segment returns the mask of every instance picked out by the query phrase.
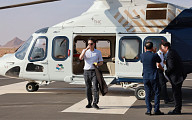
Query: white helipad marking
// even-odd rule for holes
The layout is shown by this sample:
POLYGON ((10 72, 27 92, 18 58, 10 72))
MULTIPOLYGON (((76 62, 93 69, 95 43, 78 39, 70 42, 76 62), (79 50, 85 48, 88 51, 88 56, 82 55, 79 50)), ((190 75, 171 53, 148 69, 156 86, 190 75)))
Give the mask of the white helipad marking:
POLYGON ((9 78, 0 78, 0 80, 7 79, 11 79, 9 78))
POLYGON ((28 82, 19 82, 21 83, 17 83, 3 86, 0 87, 0 95, 6 94, 9 93, 27 93, 26 89, 25 88, 25 87, 27 83, 28 82))
POLYGON ((8 85, 2 86, 0 86, 0 95, 6 94, 9 93, 49 93, 47 92, 28 92, 26 89, 26 84, 28 83, 26 80, 25 82, 21 82, 8 85))
POLYGON ((87 99, 85 99, 79 102, 64 110, 61 112, 67 112, 84 113, 91 113, 108 114, 125 114, 125 113, 132 105, 136 100, 137 99, 133 96, 126 97, 118 96, 100 96, 100 101, 98 105, 99 105, 100 109, 98 110, 97 110, 93 108, 85 108, 85 107, 87 104, 87 99))

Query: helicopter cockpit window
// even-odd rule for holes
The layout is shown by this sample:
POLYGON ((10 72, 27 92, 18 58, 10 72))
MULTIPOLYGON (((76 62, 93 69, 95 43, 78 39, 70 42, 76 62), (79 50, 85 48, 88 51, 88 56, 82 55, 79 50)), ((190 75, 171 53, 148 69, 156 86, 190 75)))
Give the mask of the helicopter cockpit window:
POLYGON ((66 59, 67 59, 68 55, 68 48, 69 44, 68 46, 69 42, 68 39, 65 37, 56 37, 55 39, 54 37, 53 44, 53 48, 52 55, 53 59, 58 61, 62 61, 66 59))
POLYGON ((40 61, 45 59, 47 54, 47 39, 43 37, 42 38, 38 38, 35 42, 31 50, 29 57, 29 61, 40 61))
POLYGON ((21 60, 23 60, 25 56, 29 46, 33 38, 32 35, 17 51, 16 50, 15 57, 21 60))
POLYGON ((120 40, 120 47, 119 45, 120 50, 120 54, 119 59, 122 61, 128 61, 126 62, 130 61, 134 62, 135 61, 139 61, 139 59, 141 51, 141 42, 140 38, 135 37, 131 38, 126 38, 126 37, 120 40))

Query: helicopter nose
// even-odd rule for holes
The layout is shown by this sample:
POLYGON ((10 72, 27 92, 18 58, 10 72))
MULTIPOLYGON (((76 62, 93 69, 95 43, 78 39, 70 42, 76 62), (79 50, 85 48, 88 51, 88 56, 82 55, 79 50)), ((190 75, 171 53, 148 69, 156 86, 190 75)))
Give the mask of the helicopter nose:
POLYGON ((21 62, 19 65, 18 62, 15 58, 14 54, 9 54, 7 55, 6 55, 0 58, 0 75, 5 76, 15 77, 19 77, 20 72, 20 68, 21 62))
POLYGON ((6 76, 5 75, 6 69, 6 65, 5 61, 1 58, 0 59, 0 75, 6 76))

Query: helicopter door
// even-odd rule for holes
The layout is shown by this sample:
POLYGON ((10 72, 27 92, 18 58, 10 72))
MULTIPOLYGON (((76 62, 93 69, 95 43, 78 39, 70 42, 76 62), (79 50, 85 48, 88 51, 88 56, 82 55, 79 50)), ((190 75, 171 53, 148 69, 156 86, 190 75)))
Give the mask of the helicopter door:
POLYGON ((116 76, 119 78, 136 78, 134 79, 140 78, 138 79, 142 78, 142 69, 143 67, 141 62, 140 61, 140 54, 142 53, 143 49, 143 45, 146 41, 150 41, 153 42, 154 46, 154 47, 158 52, 159 47, 159 43, 167 41, 171 42, 171 34, 167 33, 165 34, 117 34, 116 37, 116 54, 115 58, 116 58, 115 66, 116 76))
POLYGON ((115 66, 116 76, 119 78, 131 77, 133 78, 138 77, 142 77, 142 65, 140 61, 140 55, 142 52, 142 40, 139 36, 135 36, 132 34, 117 34, 116 37, 116 54, 115 58, 116 58, 115 66))
POLYGON ((71 81, 72 71, 72 63, 70 55, 71 53, 70 49, 68 49, 72 46, 68 46, 73 44, 69 44, 69 40, 68 37, 64 36, 57 36, 53 38, 52 45, 52 51, 51 55, 52 59, 49 60, 49 75, 51 82, 52 80, 57 81, 64 81, 69 82, 71 81))
POLYGON ((25 68, 26 68, 24 72, 23 77, 26 78, 37 80, 42 80, 49 81, 49 77, 47 73, 48 66, 47 53, 48 41, 47 37, 38 37, 35 41, 30 51, 28 58, 28 62, 26 62, 25 68))

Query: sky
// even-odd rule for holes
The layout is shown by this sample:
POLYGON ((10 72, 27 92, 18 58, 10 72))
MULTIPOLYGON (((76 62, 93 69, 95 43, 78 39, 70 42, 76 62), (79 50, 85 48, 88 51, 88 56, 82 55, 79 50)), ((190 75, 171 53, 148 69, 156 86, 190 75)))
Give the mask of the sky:
MULTIPOLYGON (((27 6, 23 7, 6 9, 4 10, 0 10, 0 45, 3 45, 14 38, 15 37, 17 37, 24 41, 30 37, 30 35, 39 29, 46 27, 49 27, 64 21, 71 18, 76 17, 80 15, 84 12, 93 4, 94 0, 61 0, 61 1, 36 5, 27 6)), ((36 0, 0 0, 0 6, 4 6, 9 5, 21 3, 34 1, 38 1, 36 0)), ((192 7, 192 0, 159 0, 161 1, 165 1, 173 3, 187 7, 192 7)))

